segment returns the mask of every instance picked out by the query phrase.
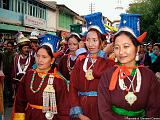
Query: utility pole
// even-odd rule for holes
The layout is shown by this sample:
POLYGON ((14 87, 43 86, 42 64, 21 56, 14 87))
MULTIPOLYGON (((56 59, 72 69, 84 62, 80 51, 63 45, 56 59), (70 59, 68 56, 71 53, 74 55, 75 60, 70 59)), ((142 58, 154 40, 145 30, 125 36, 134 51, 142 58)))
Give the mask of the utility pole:
POLYGON ((95 4, 91 2, 89 6, 89 10, 91 13, 92 14, 95 10, 95 4))
POLYGON ((122 10, 123 10, 122 4, 121 0, 117 0, 117 5, 115 9, 122 10))

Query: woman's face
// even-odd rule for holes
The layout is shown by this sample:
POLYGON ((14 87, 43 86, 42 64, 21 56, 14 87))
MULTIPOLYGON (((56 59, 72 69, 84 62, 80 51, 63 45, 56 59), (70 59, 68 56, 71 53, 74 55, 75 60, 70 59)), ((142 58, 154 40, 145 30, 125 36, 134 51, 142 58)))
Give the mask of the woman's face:
POLYGON ((79 47, 78 40, 73 37, 69 39, 68 42, 68 46, 70 50, 70 52, 75 52, 78 48, 79 47))
POLYGON ((37 51, 36 58, 36 60, 37 68, 42 71, 45 71, 51 67, 51 63, 52 65, 54 61, 54 58, 50 58, 52 57, 50 56, 49 55, 46 50, 47 49, 41 48, 37 51))
POLYGON ((117 36, 115 40, 114 51, 115 55, 120 63, 125 64, 127 66, 134 66, 136 61, 135 60, 136 55, 137 51, 136 48, 129 37, 124 34, 119 35, 118 38, 117 36))
POLYGON ((90 53, 97 53, 99 51, 100 45, 100 41, 96 32, 94 31, 90 31, 87 33, 86 40, 86 44, 87 48, 90 53))

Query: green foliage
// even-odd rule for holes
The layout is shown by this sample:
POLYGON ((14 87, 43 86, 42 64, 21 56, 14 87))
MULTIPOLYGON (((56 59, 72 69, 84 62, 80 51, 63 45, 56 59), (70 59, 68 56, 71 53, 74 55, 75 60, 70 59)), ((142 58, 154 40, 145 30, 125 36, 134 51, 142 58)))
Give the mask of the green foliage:
POLYGON ((135 0, 134 2, 129 8, 127 12, 129 13, 142 14, 141 21, 141 30, 142 32, 147 31, 148 33, 147 42, 157 42, 158 39, 160 39, 159 35, 157 34, 160 33, 160 0, 135 0))

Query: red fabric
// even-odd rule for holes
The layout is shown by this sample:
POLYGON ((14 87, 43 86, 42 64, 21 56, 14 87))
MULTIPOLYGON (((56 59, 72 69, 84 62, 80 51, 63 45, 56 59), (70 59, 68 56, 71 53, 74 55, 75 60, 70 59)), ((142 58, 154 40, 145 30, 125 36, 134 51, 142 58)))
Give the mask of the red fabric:
POLYGON ((79 55, 77 61, 81 61, 86 58, 86 55, 79 55))
MULTIPOLYGON (((67 54, 62 57, 58 66, 58 71, 68 80, 70 80, 70 76, 69 71, 67 66, 68 54, 67 54)), ((70 60, 70 67, 73 67, 76 62, 76 60, 74 61, 70 60)))
POLYGON ((54 53, 53 54, 54 58, 56 58, 62 55, 64 53, 60 52, 56 52, 54 53))

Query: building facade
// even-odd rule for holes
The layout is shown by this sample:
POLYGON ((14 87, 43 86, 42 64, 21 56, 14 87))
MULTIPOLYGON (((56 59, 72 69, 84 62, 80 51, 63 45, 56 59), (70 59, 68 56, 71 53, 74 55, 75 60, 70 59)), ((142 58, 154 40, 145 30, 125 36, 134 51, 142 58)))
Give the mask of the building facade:
POLYGON ((47 28, 48 24, 48 20, 49 8, 53 10, 56 10, 56 6, 55 4, 55 9, 53 6, 49 6, 46 4, 42 2, 27 0, 1 0, 0 7, 0 29, 1 33, 0 33, 4 40, 5 39, 13 39, 15 34, 19 31, 21 31, 25 33, 23 34, 29 35, 31 31, 35 28, 37 28, 42 32, 46 31, 50 28, 47 28))
POLYGON ((68 36, 71 31, 71 25, 82 24, 84 24, 84 19, 81 17, 76 13, 70 9, 66 6, 62 4, 60 5, 61 4, 57 5, 58 10, 57 13, 58 16, 60 16, 56 18, 58 18, 58 25, 57 29, 58 33, 60 36, 66 38, 64 37, 68 36))
POLYGON ((0 5, 0 41, 3 41, 9 39, 14 39, 16 33, 20 31, 22 31, 24 35, 28 36, 31 32, 33 29, 37 28, 40 32, 42 34, 46 32, 50 32, 54 34, 58 33, 58 31, 70 32, 70 25, 77 23, 81 24, 83 20, 82 19, 79 15, 64 5, 57 5, 56 2, 52 1, 29 0, 1 0, 0 5))

